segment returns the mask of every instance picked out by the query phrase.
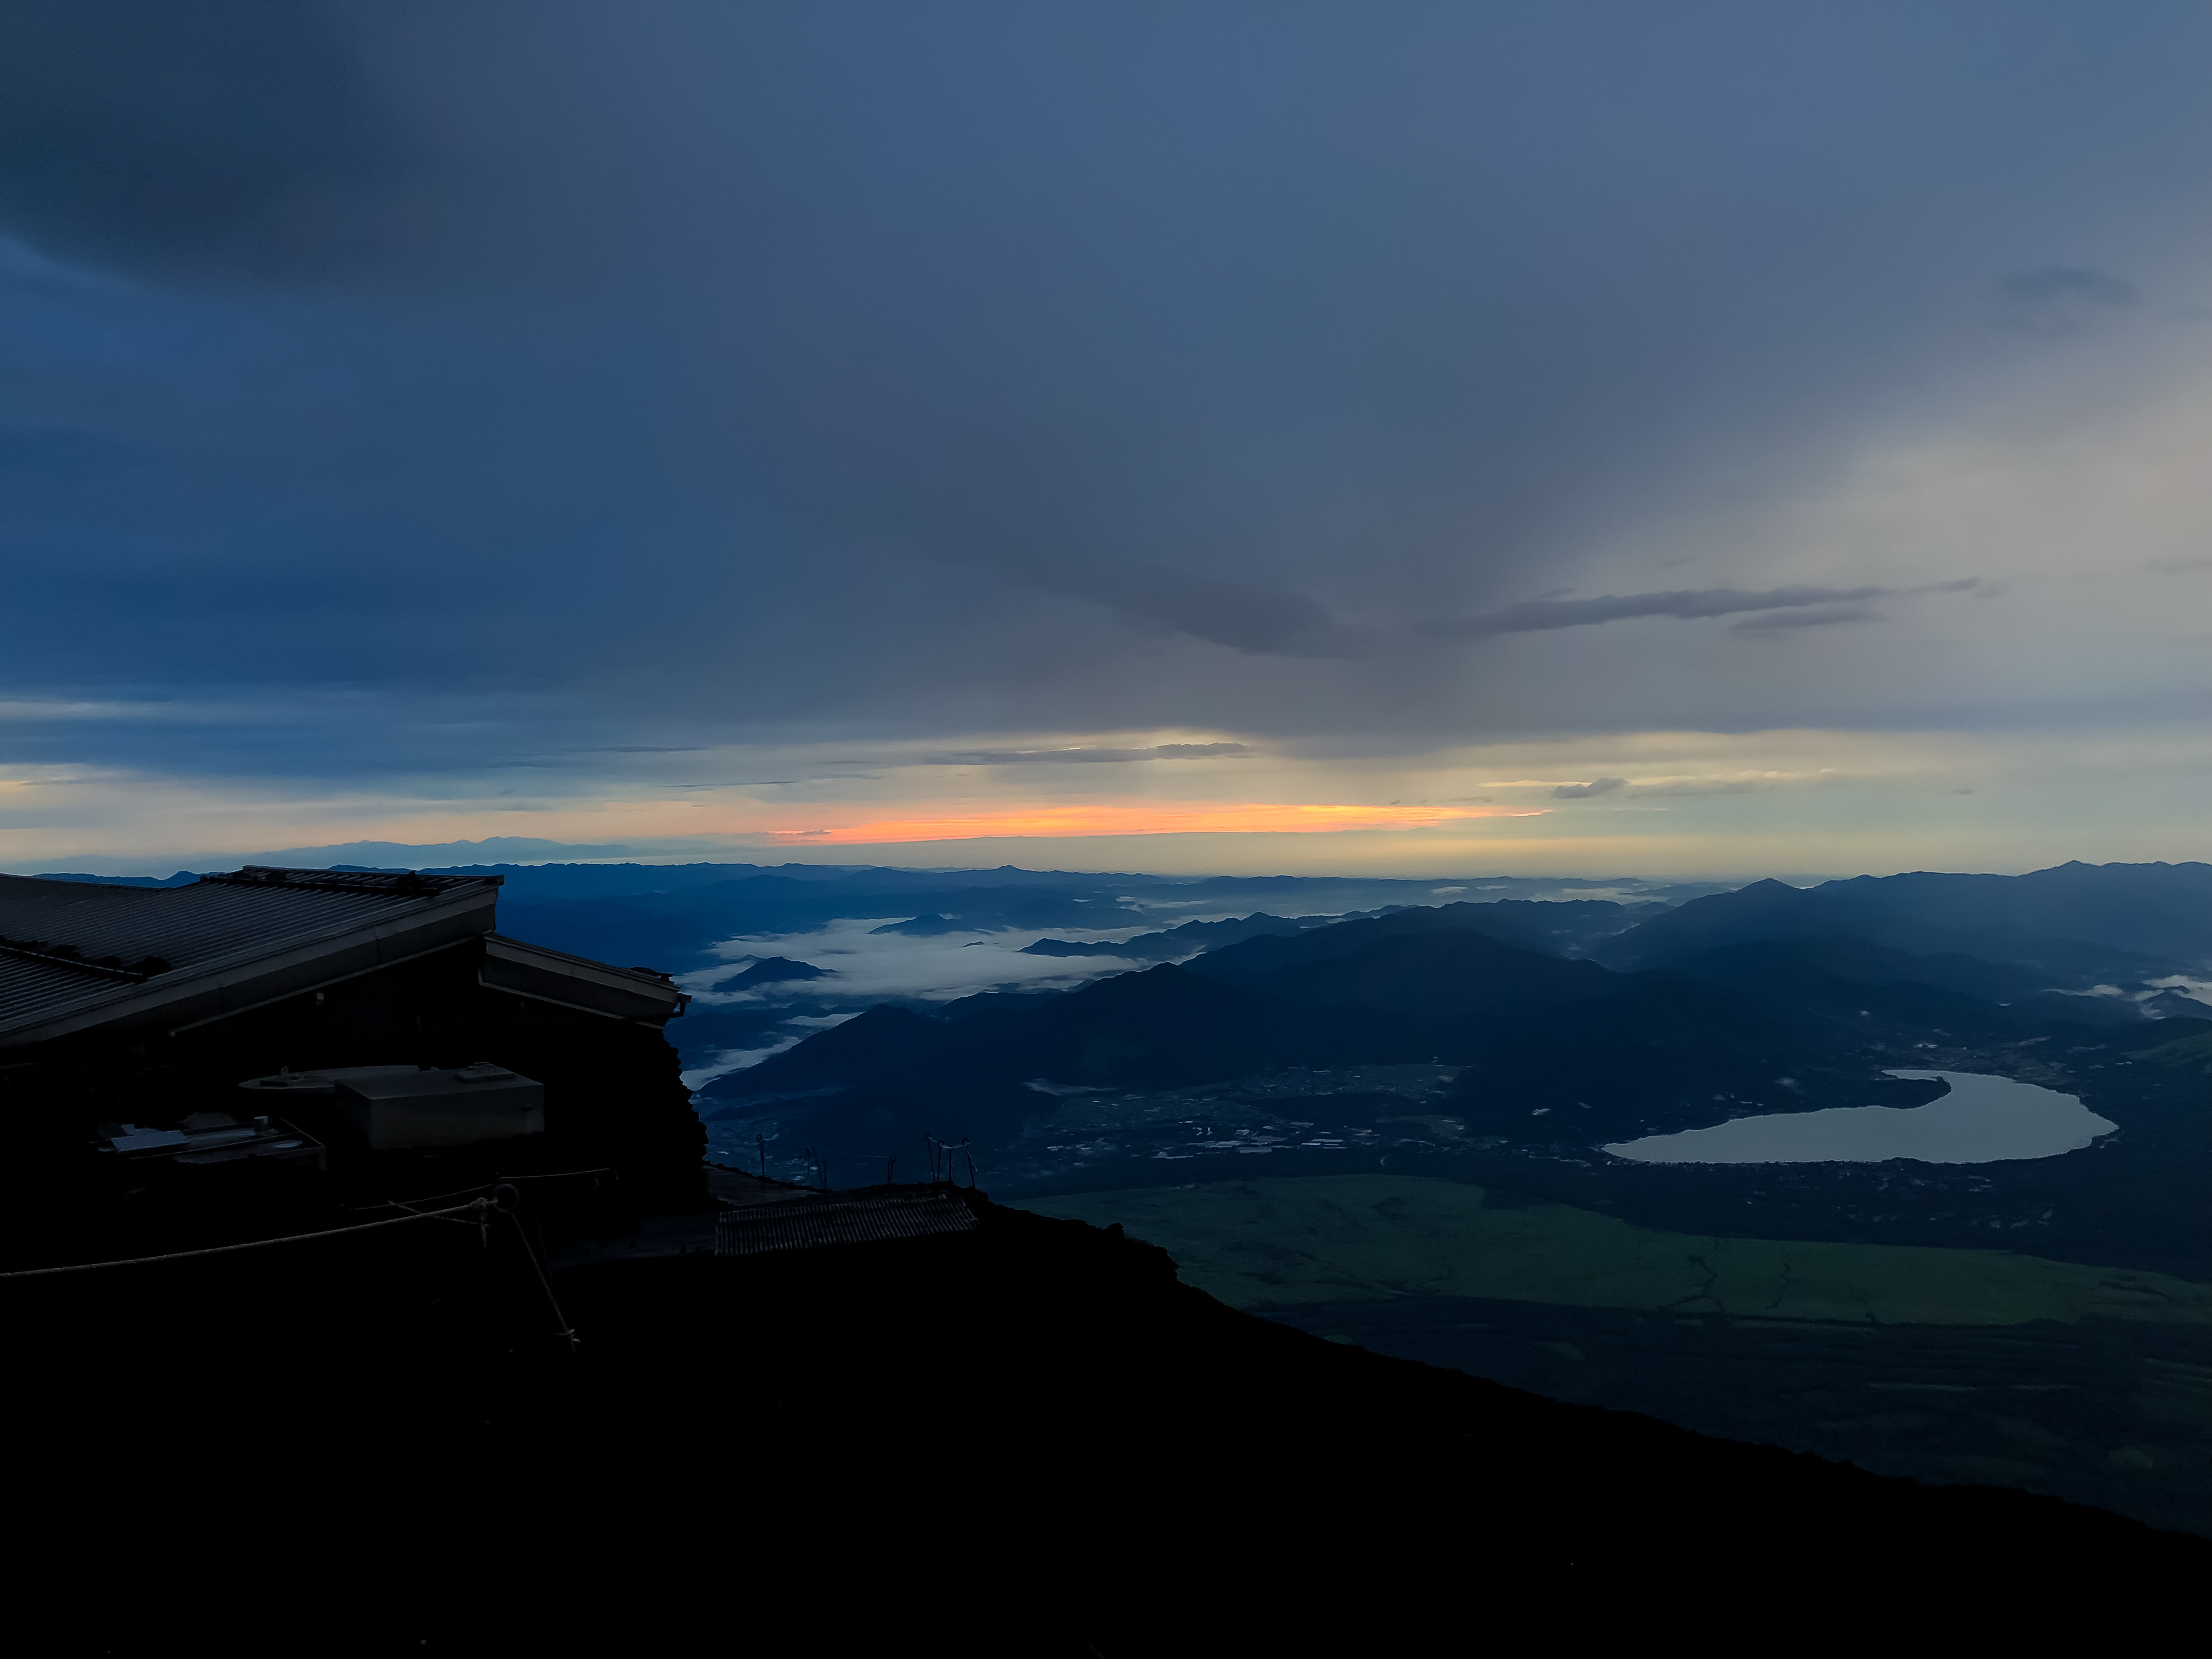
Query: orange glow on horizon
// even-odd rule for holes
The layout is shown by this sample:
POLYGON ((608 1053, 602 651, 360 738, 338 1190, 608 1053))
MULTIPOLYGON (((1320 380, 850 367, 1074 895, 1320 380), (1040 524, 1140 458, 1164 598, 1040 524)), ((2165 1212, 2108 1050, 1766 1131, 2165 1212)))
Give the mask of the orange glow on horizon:
POLYGON ((1006 810, 971 815, 880 821, 841 827, 768 831, 776 841, 828 844, 865 844, 1014 836, 1054 837, 1191 833, 1282 832, 1298 833, 1423 828, 1462 819, 1542 815, 1529 809, 1249 803, 1109 806, 1081 805, 1006 810))

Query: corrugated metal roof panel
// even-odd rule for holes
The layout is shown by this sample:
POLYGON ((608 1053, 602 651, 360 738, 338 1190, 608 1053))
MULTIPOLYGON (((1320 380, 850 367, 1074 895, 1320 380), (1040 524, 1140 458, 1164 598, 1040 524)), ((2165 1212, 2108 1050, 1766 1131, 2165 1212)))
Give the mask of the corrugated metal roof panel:
POLYGON ((0 952, 0 1034, 100 1007, 102 1004, 138 1002, 153 988, 184 985, 240 964, 339 939, 478 899, 484 911, 483 930, 489 927, 497 884, 472 878, 377 877, 339 882, 325 872, 272 872, 208 878, 190 886, 147 890, 0 875, 0 940, 70 948, 91 963, 110 957, 127 964, 157 957, 169 966, 141 983, 61 962, 0 952))

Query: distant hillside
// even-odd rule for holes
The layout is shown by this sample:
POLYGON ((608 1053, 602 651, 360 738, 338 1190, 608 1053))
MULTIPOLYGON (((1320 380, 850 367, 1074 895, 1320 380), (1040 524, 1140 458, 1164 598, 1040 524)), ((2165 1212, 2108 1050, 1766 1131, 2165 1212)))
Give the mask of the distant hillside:
POLYGON ((1379 939, 1423 933, 1458 932, 1475 934, 1532 952, 1563 955, 1595 939, 1614 934, 1665 908, 1654 905, 1626 906, 1612 901, 1577 900, 1548 902, 1523 901, 1456 902, 1434 907, 1410 908, 1290 935, 1263 936, 1213 949, 1195 967, 1210 975, 1248 981, 1282 969, 1348 956, 1379 939))
POLYGON ((1267 939, 1267 951, 1232 950, 1211 953, 1188 965, 1198 976, 1303 1006, 1374 1008, 1437 1022, 1518 1018, 1573 1003, 1606 1000, 1624 994, 1627 981, 1597 964, 1522 950, 1468 927, 1363 937, 1367 924, 1353 923, 1304 940, 1267 939), (1343 943, 1352 949, 1300 951, 1299 945, 1329 946, 1343 943))
POLYGON ((808 963, 777 956, 757 961, 738 973, 708 988, 714 994, 732 993, 774 985, 802 983, 836 976, 835 971, 808 963))
POLYGON ((1062 957, 1110 957, 1127 960, 1170 960, 1267 934, 1291 934, 1334 922, 1338 918, 1316 915, 1288 920, 1260 912, 1246 917, 1213 921, 1192 921, 1170 929, 1138 936, 1119 943, 1074 942, 1052 939, 1042 939, 1024 948, 1024 954, 1062 957))
POLYGON ((741 1103, 831 1092, 810 1115, 825 1137, 862 1119, 884 1129, 957 1121, 978 1135, 1007 1138, 1047 1103, 1022 1089, 1031 1079, 1074 1090, 1181 1087, 1297 1067, 1433 1062, 1465 1068, 1458 1093, 1482 1117, 1493 1099, 1522 1114, 1555 1097, 1577 1103, 1584 1132, 1623 1133, 1716 1121, 1716 1089, 1755 1099, 1774 1095, 1778 1073, 1808 1071, 1782 1102, 1835 1104, 1807 1065, 1834 1045, 1832 1036, 1729 991, 1666 974, 1616 974, 1595 963, 1519 950, 1464 927, 1382 932, 1363 921, 1286 939, 1257 939, 1187 964, 1122 974, 1057 996, 974 998, 978 1009, 941 1020, 882 1006, 702 1090, 715 1115, 747 1110, 741 1103))
POLYGON ((1692 901, 1590 947, 1594 957, 1618 969, 1668 965, 1685 954, 1761 939, 1855 938, 1918 955, 1956 954, 2032 968, 2051 982, 2069 987, 2119 975, 2144 975, 2212 964, 2212 864, 2087 866, 2076 863, 2019 877, 1919 873, 1831 882, 1804 890, 1771 880, 1692 901))
POLYGON ((732 1099, 895 1079, 923 1090, 957 1090, 976 1082, 1013 1083, 1040 1078, 1075 1085, 1161 1085, 1232 1076, 1275 1064, 1324 1064, 1412 1056, 1431 1039, 1419 1020, 1317 1016, 1287 1003, 1212 982, 1164 963, 1148 971, 1117 975, 1048 1000, 1005 999, 1019 1006, 942 1022, 888 1006, 870 1011, 759 1065, 719 1079, 702 1091, 709 1099, 732 1099))
MULTIPOLYGON (((1933 1047, 2014 1052, 2056 1039, 2053 1054, 2096 1050, 2100 1031, 2153 1025, 2175 996, 2058 994, 2049 958, 2075 953, 2069 968, 2159 965, 2120 945, 2032 936, 2006 920, 2011 878, 1960 878, 1972 890, 1943 913, 1973 927, 1939 928, 1896 909, 1929 884, 1836 884, 1808 891, 1774 883, 1696 898, 1675 910, 1607 900, 1454 902, 1312 927, 1261 914, 1242 921, 1265 929, 1171 965, 1115 975, 1068 992, 978 994, 930 1013, 882 1006, 706 1087, 714 1115, 743 1115, 775 1100, 809 1102, 785 1133, 836 1143, 957 1123, 980 1140, 1012 1139, 1055 1097, 1189 1088, 1298 1070, 1421 1064, 1452 1068, 1447 1103, 1465 1134, 1597 1141, 1704 1125, 1746 1113, 1924 1101, 1940 1088, 1882 1075, 1933 1047), (1965 939, 2022 957, 1927 947, 1965 939), (1841 917, 1866 931, 1836 932, 1841 917)), ((1405 1112, 1404 1098, 1337 1086, 1328 1111, 1405 1112)), ((2187 891, 2197 866, 2122 873, 2122 890, 2163 880, 2187 891)), ((1152 936, 1180 943, 1233 931, 1202 923, 1152 936)), ((2106 937, 2142 937, 2124 915, 2106 937)))

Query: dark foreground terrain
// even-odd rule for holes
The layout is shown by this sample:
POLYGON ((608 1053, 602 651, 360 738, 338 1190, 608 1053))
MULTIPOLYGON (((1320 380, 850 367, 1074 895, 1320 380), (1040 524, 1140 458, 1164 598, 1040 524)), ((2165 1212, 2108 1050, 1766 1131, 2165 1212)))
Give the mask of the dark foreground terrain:
MULTIPOLYGON (((0 1285, 12 1339, 10 1607, 46 1651, 670 1652, 772 1641, 842 1654, 945 1650, 1067 1655, 1421 1652, 1643 1630, 1774 1631, 1774 1619, 1905 1630, 2147 1620, 2193 1595, 2212 1547, 2094 1510, 1995 1487, 1924 1487, 1778 1449, 1705 1438, 1637 1415, 1552 1401, 1238 1314, 1180 1282, 1164 1253, 1107 1231, 973 1200, 981 1226, 954 1236, 729 1259, 698 1255, 568 1268, 553 1278, 581 1346, 571 1354, 514 1227, 429 1220, 337 1240, 0 1285)), ((531 1200, 541 1232, 590 1231, 589 1206, 549 1182, 531 1200)))

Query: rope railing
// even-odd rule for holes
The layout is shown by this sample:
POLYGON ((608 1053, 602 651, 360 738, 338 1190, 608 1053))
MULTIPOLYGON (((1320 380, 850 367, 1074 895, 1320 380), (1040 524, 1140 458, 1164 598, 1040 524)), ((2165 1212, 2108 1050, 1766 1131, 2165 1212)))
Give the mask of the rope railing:
POLYGON ((432 1203, 444 1198, 459 1197, 465 1194, 482 1194, 495 1190, 498 1186, 520 1181, 566 1180, 600 1175, 620 1175, 616 1166, 605 1166, 598 1169, 528 1175, 500 1175, 470 1187, 438 1194, 416 1196, 405 1200, 391 1200, 351 1206, 356 1209, 373 1209, 388 1207, 406 1207, 410 1205, 432 1203))
POLYGON ((576 1352, 580 1342, 559 1303, 544 1266, 525 1227, 519 1209, 520 1193, 512 1186, 501 1182, 491 1195, 440 1210, 410 1210, 401 1216, 323 1231, 144 1256, 0 1272, 0 1280, 52 1276, 212 1256, 295 1243, 302 1243, 398 1226, 421 1220, 449 1219, 468 1214, 482 1231, 488 1245, 491 1216, 503 1213, 514 1225, 517 1240, 532 1267, 570 1353, 576 1352))
POLYGON ((0 1278, 8 1279, 92 1271, 109 1267, 129 1267, 226 1254, 288 1243, 307 1242, 474 1212, 481 1212, 493 1207, 490 1199, 480 1199, 441 1211, 412 1211, 403 1216, 319 1231, 157 1255, 0 1273, 0 1278))

